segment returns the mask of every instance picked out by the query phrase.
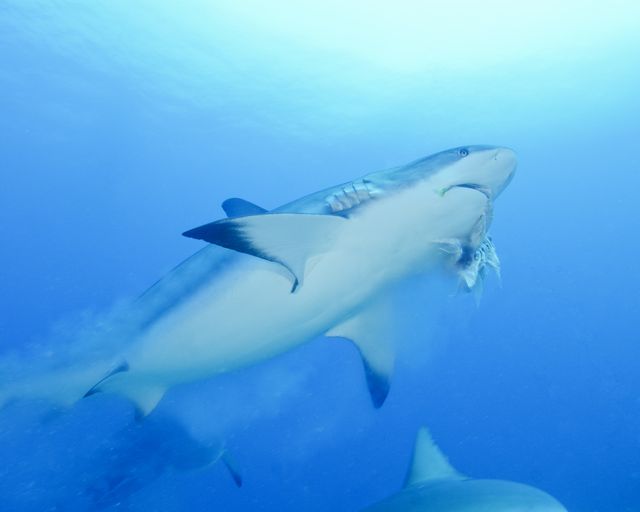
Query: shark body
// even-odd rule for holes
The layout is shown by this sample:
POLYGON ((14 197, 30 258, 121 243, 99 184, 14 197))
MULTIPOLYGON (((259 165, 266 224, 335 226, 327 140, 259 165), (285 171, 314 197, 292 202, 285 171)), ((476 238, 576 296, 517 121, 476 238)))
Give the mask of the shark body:
POLYGON ((416 441, 412 464, 408 473, 404 488, 396 494, 367 508, 362 512, 567 512, 564 506, 553 497, 541 490, 525 484, 502 480, 478 479, 466 477, 453 468, 433 441, 427 429, 423 428, 419 431, 416 441))
POLYGON ((98 392, 114 392, 132 399, 144 415, 152 410, 168 388, 248 366, 287 351, 319 335, 346 337, 355 343, 362 356, 373 403, 379 407, 387 395, 395 351, 388 330, 388 311, 383 297, 394 284, 414 274, 431 271, 457 272, 467 288, 475 287, 487 265, 497 267, 497 258, 486 233, 491 221, 493 202, 514 176, 516 156, 510 149, 487 146, 470 146, 444 151, 397 168, 375 172, 353 181, 323 190, 270 211, 239 199, 226 200, 223 207, 229 217, 185 232, 186 236, 211 243, 145 292, 134 308, 135 321, 121 335, 131 339, 112 358, 14 389, 13 394, 42 395, 68 402, 98 392))

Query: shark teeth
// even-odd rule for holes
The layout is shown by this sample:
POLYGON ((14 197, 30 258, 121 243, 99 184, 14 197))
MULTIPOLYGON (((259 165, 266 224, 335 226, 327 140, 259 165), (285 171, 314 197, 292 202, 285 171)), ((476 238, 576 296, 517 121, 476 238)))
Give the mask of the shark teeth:
POLYGON ((500 261, 491 237, 486 236, 478 247, 473 253, 470 258, 465 258, 464 261, 460 260, 458 273, 460 277, 462 284, 468 292, 476 289, 481 290, 487 267, 493 269, 500 279, 500 261))

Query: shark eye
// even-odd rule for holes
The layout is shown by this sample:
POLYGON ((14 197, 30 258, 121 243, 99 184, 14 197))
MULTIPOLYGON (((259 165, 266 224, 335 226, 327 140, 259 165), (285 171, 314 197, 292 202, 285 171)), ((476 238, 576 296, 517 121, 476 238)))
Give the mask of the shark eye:
POLYGON ((463 148, 459 150, 459 155, 463 157, 466 157, 469 153, 468 149, 464 148, 463 148))

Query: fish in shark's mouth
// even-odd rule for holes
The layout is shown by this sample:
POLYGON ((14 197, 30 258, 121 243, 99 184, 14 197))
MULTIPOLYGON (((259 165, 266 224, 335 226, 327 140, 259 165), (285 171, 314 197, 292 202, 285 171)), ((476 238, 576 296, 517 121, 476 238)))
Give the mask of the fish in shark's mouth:
POLYGON ((500 277, 500 261, 496 251, 495 246, 490 236, 486 236, 478 248, 474 250, 463 250, 462 254, 457 263, 459 277, 463 286, 467 291, 471 291, 477 286, 481 284, 486 274, 486 269, 489 268, 494 270, 496 274, 500 277))

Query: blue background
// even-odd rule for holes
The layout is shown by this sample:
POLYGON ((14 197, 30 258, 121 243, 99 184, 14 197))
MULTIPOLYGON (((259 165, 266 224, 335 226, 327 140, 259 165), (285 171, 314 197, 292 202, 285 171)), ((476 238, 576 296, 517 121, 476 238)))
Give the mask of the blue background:
MULTIPOLYGON (((180 236, 181 231, 221 217, 220 202, 238 195, 270 208, 321 188, 453 146, 482 143, 510 146, 519 153, 518 175, 497 203, 492 233, 503 264, 503 287, 490 280, 479 308, 468 296, 428 299, 430 291, 416 284, 402 310, 415 338, 402 345, 391 394, 381 411, 371 409, 356 351, 344 342, 319 340, 255 368, 170 392, 159 409, 180 414, 200 441, 223 440, 244 474, 245 486, 238 491, 219 464, 199 471, 165 471, 114 507, 123 510, 356 510, 401 488, 417 427, 426 423, 455 466, 467 475, 523 481, 547 490, 573 511, 636 511, 640 509, 640 446, 639 251, 640 129, 639 7, 633 2, 543 2, 515 7, 503 2, 454 2, 445 7, 428 2, 368 3, 208 2, 69 2, 6 0, 0 3, 0 351, 4 354, 62 339, 51 331, 91 312, 107 311, 122 298, 133 297, 201 245, 180 236)), ((131 423, 131 406, 112 397, 97 397, 42 423, 43 404, 16 404, 0 413, 0 493, 6 510, 83 510, 91 506, 86 487, 104 473, 110 436, 131 423)))

